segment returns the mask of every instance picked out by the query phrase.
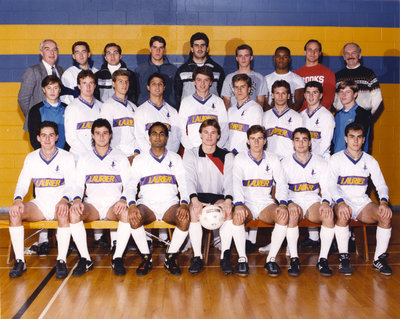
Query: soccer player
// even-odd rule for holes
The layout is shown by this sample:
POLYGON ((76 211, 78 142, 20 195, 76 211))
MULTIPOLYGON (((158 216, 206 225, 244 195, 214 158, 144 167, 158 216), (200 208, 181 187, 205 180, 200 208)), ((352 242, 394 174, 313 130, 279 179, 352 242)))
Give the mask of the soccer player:
POLYGON ((229 145, 228 149, 232 151, 236 156, 238 152, 247 151, 246 143, 247 139, 246 132, 253 125, 260 124, 262 123, 263 113, 262 107, 256 102, 249 97, 252 89, 252 80, 247 74, 237 74, 232 77, 232 86, 234 90, 236 104, 228 109, 229 131, 229 145))
POLYGON ((103 104, 97 100, 93 96, 96 84, 95 76, 91 70, 82 70, 78 75, 77 82, 78 80, 78 86, 81 92, 79 97, 74 99, 72 103, 66 108, 64 117, 65 121, 65 129, 66 141, 71 147, 70 151, 74 156, 75 160, 77 161, 79 157, 91 151, 92 150, 91 141, 91 128, 94 120, 100 117, 101 105, 103 104))
POLYGON ((266 129, 268 138, 267 151, 278 155, 280 159, 292 154, 293 145, 292 142, 292 132, 298 127, 302 126, 302 118, 298 113, 289 108, 288 103, 291 97, 289 83, 284 80, 278 80, 273 83, 271 90, 271 96, 274 101, 274 108, 264 113, 263 124, 266 129))
POLYGON ((71 275, 80 276, 93 269, 93 263, 88 251, 85 227, 84 222, 107 219, 108 220, 118 220, 117 239, 116 249, 112 261, 112 267, 116 275, 124 275, 126 271, 123 264, 122 256, 130 236, 130 226, 128 221, 126 193, 128 183, 130 166, 127 157, 117 149, 110 148, 110 143, 112 136, 112 129, 110 123, 105 119, 99 118, 93 122, 91 129, 93 149, 89 152, 79 158, 77 165, 77 175, 73 203, 70 209, 70 222, 71 234, 81 256, 77 266, 71 275))
POLYGON ((228 109, 232 106, 236 106, 237 102, 235 95, 235 90, 233 85, 232 78, 237 74, 244 74, 248 75, 251 79, 251 83, 249 97, 252 100, 256 102, 262 107, 264 106, 265 95, 268 93, 264 76, 261 74, 251 69, 251 63, 253 60, 253 50, 248 44, 244 44, 237 47, 236 52, 236 59, 238 66, 238 70, 227 75, 224 81, 221 94, 227 109, 228 109))
POLYGON ((271 247, 264 266, 270 276, 277 277, 280 273, 280 269, 275 259, 278 252, 286 235, 288 220, 287 199, 288 193, 288 187, 284 173, 280 163, 279 157, 275 154, 264 151, 266 147, 267 139, 267 133, 264 127, 257 125, 253 125, 247 132, 249 151, 240 153, 234 159, 233 177, 234 207, 232 232, 239 259, 236 268, 236 274, 243 276, 247 276, 249 272, 245 243, 246 241, 244 224, 249 221, 257 218, 262 221, 269 224, 275 224, 271 237, 271 247), (275 196, 279 202, 279 206, 271 196, 271 191, 274 180, 276 184, 276 191, 275 196))
POLYGON ((332 209, 330 205, 330 196, 328 192, 328 163, 320 156, 311 152, 312 143, 310 131, 303 127, 298 127, 293 133, 293 144, 295 153, 287 157, 282 160, 282 167, 285 173, 289 190, 288 203, 289 219, 286 237, 290 253, 290 266, 287 273, 292 276, 296 276, 300 275, 300 263, 297 251, 297 245, 299 234, 298 223, 303 219, 307 219, 314 223, 322 224, 321 229, 321 248, 317 266, 322 276, 331 276, 332 272, 328 264, 328 254, 334 235, 334 217, 332 209), (320 191, 322 198, 319 196, 320 191))
POLYGON ((212 69, 207 66, 200 67, 197 67, 193 72, 194 84, 196 88, 196 92, 193 94, 186 97, 182 100, 179 112, 181 136, 181 142, 184 148, 187 149, 200 146, 201 140, 198 131, 202 122, 207 119, 216 119, 221 127, 221 135, 217 145, 222 148, 223 148, 227 142, 229 135, 229 131, 227 113, 222 99, 210 92, 210 88, 213 82, 214 75, 212 69))
POLYGON ((170 224, 176 225, 165 259, 164 268, 174 275, 180 275, 181 271, 176 261, 179 250, 186 238, 188 233, 189 222, 188 195, 186 187, 185 172, 181 157, 177 154, 166 149, 169 131, 165 124, 160 122, 156 122, 151 125, 148 132, 151 146, 149 151, 142 153, 135 158, 132 164, 131 171, 131 180, 129 184, 128 198, 129 208, 129 219, 132 229, 132 233, 137 233, 137 238, 136 243, 143 257, 143 262, 138 266, 137 275, 145 275, 152 267, 152 261, 143 226, 157 220, 162 220, 170 224), (140 192, 136 203, 137 186, 140 182, 140 192), (180 195, 180 200, 178 197, 178 192, 180 195))
POLYGON ((101 117, 107 119, 110 123, 113 129, 113 137, 111 141, 111 146, 118 149, 128 157, 130 164, 135 156, 140 153, 137 144, 135 136, 134 119, 137 108, 135 104, 128 100, 127 95, 130 83, 129 78, 130 73, 126 70, 120 69, 114 72, 112 76, 112 85, 114 89, 114 95, 106 101, 103 104, 101 108, 101 117))
POLYGON ((180 145, 180 134, 178 112, 162 98, 166 88, 164 76, 159 73, 152 73, 147 81, 147 89, 149 92, 151 98, 139 106, 136 112, 135 123, 135 133, 138 145, 141 152, 147 152, 150 148, 150 144, 148 131, 151 125, 157 121, 161 122, 167 126, 169 131, 168 141, 166 147, 170 151, 177 152, 180 145))
POLYGON ((345 275, 351 275, 352 271, 348 249, 348 241, 350 233, 348 224, 351 218, 366 223, 378 223, 376 235, 376 248, 374 256, 373 267, 383 275, 392 275, 392 270, 388 265, 386 259, 388 255, 386 252, 391 235, 391 226, 392 212, 388 204, 389 198, 388 189, 378 163, 373 157, 362 151, 362 147, 365 140, 365 131, 360 123, 354 122, 347 125, 345 129, 345 133, 346 149, 335 154, 330 158, 329 167, 330 174, 329 178, 330 184, 329 188, 332 198, 335 202, 334 211, 337 218, 335 229, 335 233, 338 246, 340 263, 339 268, 339 272, 345 275), (373 203, 366 193, 369 179, 370 177, 379 195, 380 204, 373 203))
POLYGON ((57 219, 58 223, 57 233, 58 251, 56 266, 56 278, 65 278, 69 274, 66 265, 66 261, 70 238, 70 232, 68 214, 71 191, 74 182, 73 179, 75 167, 73 156, 69 153, 56 147, 56 142, 58 138, 58 126, 53 122, 45 121, 40 124, 37 139, 42 147, 27 155, 25 159, 24 165, 19 177, 14 196, 14 201, 9 210, 10 225, 9 229, 11 240, 15 254, 15 263, 8 276, 13 278, 21 276, 26 269, 26 264, 24 258, 24 229, 22 225, 22 221, 36 221, 57 219), (28 202, 22 202, 23 198, 28 192, 31 180, 35 186, 36 198, 28 202))
POLYGON ((62 75, 61 80, 67 92, 61 97, 62 102, 69 104, 73 101, 73 99, 78 97, 80 93, 77 83, 77 76, 81 70, 90 70, 94 73, 98 72, 97 68, 93 67, 93 63, 90 59, 91 55, 89 46, 87 42, 81 41, 76 41, 72 46, 72 57, 74 61, 73 65, 66 70, 62 75))
POLYGON ((231 255, 230 249, 232 238, 232 201, 233 197, 232 180, 233 154, 218 147, 217 142, 221 135, 221 130, 218 122, 214 119, 207 119, 201 125, 199 129, 201 145, 190 150, 186 149, 183 158, 186 174, 188 191, 190 198, 190 219, 189 234, 194 253, 189 270, 190 273, 195 274, 199 273, 203 268, 204 264, 201 253, 202 229, 200 222, 199 222, 203 207, 211 204, 221 207, 224 215, 224 222, 219 230, 221 239, 221 257, 220 264, 222 271, 226 274, 232 274, 233 270, 230 259, 231 255))

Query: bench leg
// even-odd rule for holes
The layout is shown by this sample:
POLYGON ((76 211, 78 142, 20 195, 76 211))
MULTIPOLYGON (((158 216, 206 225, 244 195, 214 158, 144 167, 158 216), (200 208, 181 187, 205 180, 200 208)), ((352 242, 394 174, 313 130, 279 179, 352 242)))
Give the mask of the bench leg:
POLYGON ((7 264, 10 264, 15 258, 15 256, 11 241, 11 237, 9 240, 9 241, 7 257, 7 264))
POLYGON ((362 227, 363 231, 363 239, 364 243, 363 241, 364 247, 364 259, 367 263, 369 260, 368 243, 367 240, 367 227, 365 226, 362 227))
POLYGON ((355 231, 356 243, 356 251, 357 255, 358 255, 364 259, 364 261, 368 262, 369 260, 368 244, 367 239, 367 228, 366 226, 363 226, 359 227, 353 227, 354 233, 355 231))
POLYGON ((204 253, 203 251, 204 261, 207 266, 208 261, 209 249, 210 249, 211 237, 212 230, 206 230, 206 234, 207 232, 205 239, 206 239, 204 245, 204 253))

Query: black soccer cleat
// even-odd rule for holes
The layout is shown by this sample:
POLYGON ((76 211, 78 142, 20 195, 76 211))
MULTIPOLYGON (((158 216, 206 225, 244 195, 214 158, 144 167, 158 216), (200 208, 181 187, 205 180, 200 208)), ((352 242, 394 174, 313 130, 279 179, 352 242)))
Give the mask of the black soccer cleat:
POLYGON ((124 266, 124 261, 122 257, 120 257, 112 259, 112 263, 111 265, 115 275, 120 276, 124 276, 126 273, 126 269, 124 266))
POLYGON ((47 242, 43 242, 38 245, 37 254, 40 256, 47 256, 49 253, 49 243, 47 242))
POLYGON ((320 258, 316 266, 322 276, 328 277, 332 276, 333 273, 330 267, 329 268, 328 260, 325 258, 320 258))
POLYGON ((307 238, 299 243, 299 248, 304 248, 309 247, 316 248, 320 246, 320 242, 319 240, 315 241, 310 239, 311 238, 307 238))
POLYGON ((347 253, 342 253, 340 254, 339 255, 339 272, 345 275, 352 275, 352 269, 350 259, 350 255, 347 253))
POLYGON ((93 270, 94 266, 93 267, 93 262, 92 260, 88 260, 85 258, 80 258, 78 263, 75 269, 73 270, 72 275, 75 276, 81 276, 87 272, 91 270, 93 270))
POLYGON ((148 274, 148 273, 152 268, 152 258, 151 254, 145 254, 143 255, 143 259, 142 261, 136 270, 136 274, 140 276, 143 276, 148 274))
POLYGON ((94 243, 94 247, 105 248, 110 248, 110 244, 107 239, 105 235, 104 234, 99 238, 101 239, 95 240, 94 239, 93 245, 94 243))
POLYGON ((290 265, 288 269, 288 273, 291 277, 292 276, 296 277, 300 275, 300 262, 298 257, 292 257, 294 258, 290 258, 290 265))
POLYGON ((110 250, 109 255, 114 256, 116 249, 116 241, 115 239, 112 243, 110 250))
POLYGON ((16 278, 21 276, 26 270, 27 269, 26 264, 25 262, 19 259, 17 260, 16 260, 12 269, 10 270, 9 275, 10 278, 16 278))
POLYGON ((274 277, 278 277, 280 274, 280 268, 278 264, 276 263, 274 258, 272 258, 270 262, 266 262, 264 266, 264 269, 267 270, 269 276, 274 277))
POLYGON ((189 273, 193 274, 197 274, 201 272, 203 270, 204 264, 203 259, 202 261, 201 257, 192 257, 191 260, 191 264, 189 268, 189 273))
POLYGON ((247 258, 242 257, 240 259, 239 257, 238 263, 235 268, 236 274, 240 276, 248 276, 249 274, 249 268, 248 263, 246 259, 247 258))
POLYGON ((68 272, 66 264, 64 260, 57 260, 56 263, 56 278, 59 279, 63 279, 67 277, 68 276, 68 272))
POLYGON ((168 270, 172 275, 181 275, 181 271, 177 263, 176 262, 178 255, 177 253, 168 253, 166 256, 164 264, 164 268, 168 270))
POLYGON ((231 250, 227 249, 229 250, 225 250, 223 254, 223 259, 220 260, 220 266, 222 270, 225 275, 233 274, 234 271, 231 262, 231 250))
POLYGON ((246 254, 250 254, 256 251, 257 249, 256 244, 252 243, 250 240, 246 240, 246 254))
POLYGON ((372 268, 380 272, 381 274, 386 275, 392 275, 392 270, 388 265, 386 259, 388 256, 388 254, 386 253, 382 253, 378 258, 378 260, 374 261, 372 266, 374 267, 372 268))

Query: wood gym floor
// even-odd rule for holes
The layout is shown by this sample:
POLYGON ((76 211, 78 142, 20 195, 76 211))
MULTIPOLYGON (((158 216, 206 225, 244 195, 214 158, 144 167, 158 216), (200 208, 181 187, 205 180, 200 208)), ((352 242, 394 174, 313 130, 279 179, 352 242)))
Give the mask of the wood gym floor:
MULTIPOLYGON (((26 256, 28 270, 20 278, 10 279, 8 275, 11 266, 6 263, 9 237, 7 228, 0 230, 0 250, 1 318, 202 318, 381 318, 400 318, 400 215, 397 211, 393 221, 392 240, 389 249, 389 263, 393 270, 393 276, 384 276, 373 270, 370 262, 366 263, 355 254, 351 255, 354 276, 344 276, 338 273, 337 255, 329 256, 329 262, 335 273, 330 279, 320 276, 315 266, 318 255, 318 249, 300 249, 301 275, 296 278, 288 276, 287 272, 289 259, 282 249, 277 260, 283 272, 278 278, 269 278, 263 267, 266 256, 257 252, 249 255, 250 273, 249 277, 227 276, 223 275, 219 267, 219 253, 215 248, 211 248, 209 261, 203 272, 194 276, 187 273, 191 255, 190 251, 180 255, 178 260, 183 272, 182 276, 173 276, 163 269, 164 249, 155 248, 153 255, 153 269, 147 276, 138 277, 134 271, 140 262, 140 256, 135 252, 128 252, 125 261, 128 272, 124 277, 116 277, 110 267, 110 256, 105 248, 90 248, 91 255, 95 263, 95 269, 80 277, 72 277, 71 272, 65 280, 55 279, 55 269, 56 249, 51 247, 49 256, 43 257, 32 255, 26 256)), ((370 257, 373 258, 375 228, 369 233, 370 257)), ((263 245, 268 239, 268 230, 260 230, 258 245, 263 245)), ((78 256, 73 253, 68 258, 68 267, 70 271, 77 262, 78 256)), ((235 265, 237 257, 234 250, 232 261, 235 265)), ((26 246, 31 245, 32 240, 26 242, 26 246)))

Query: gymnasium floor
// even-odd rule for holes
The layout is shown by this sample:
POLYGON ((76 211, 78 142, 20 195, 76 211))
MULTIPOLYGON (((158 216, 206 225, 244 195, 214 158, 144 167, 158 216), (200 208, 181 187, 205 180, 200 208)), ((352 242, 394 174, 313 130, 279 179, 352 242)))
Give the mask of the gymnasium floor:
MULTIPOLYGON (((337 255, 330 256, 329 261, 335 273, 331 278, 321 277, 315 267, 319 250, 308 249, 300 250, 301 274, 298 278, 287 276, 288 260, 282 249, 277 261, 281 265, 282 273, 278 278, 269 278, 263 267, 266 256, 255 252, 249 256, 250 276, 243 278, 236 275, 224 276, 219 267, 219 253, 215 248, 211 249, 208 265, 201 274, 194 276, 189 274, 187 270, 190 263, 191 251, 178 256, 183 273, 181 276, 173 276, 163 269, 163 250, 156 247, 153 256, 153 269, 146 277, 138 277, 134 272, 141 259, 136 252, 128 252, 124 262, 128 267, 128 274, 123 277, 116 277, 110 267, 110 257, 106 248, 90 248, 91 255, 95 262, 95 269, 80 277, 69 276, 63 280, 55 279, 55 270, 56 248, 51 248, 49 256, 41 257, 34 255, 26 256, 28 271, 19 278, 10 280, 8 273, 11 266, 6 263, 8 240, 8 230, 4 229, 0 230, 0 271, 1 293, 1 318, 204 318, 400 318, 400 254, 399 233, 400 215, 396 213, 396 221, 393 226, 393 239, 389 249, 389 263, 393 270, 393 276, 382 276, 371 268, 371 261, 367 263, 355 254, 351 254, 354 276, 344 276, 338 273, 337 255)), ((369 257, 373 258, 374 244, 374 228, 369 235, 370 251, 369 257)), ((78 256, 72 253, 68 258, 69 271, 75 266, 78 256)), ((263 245, 268 239, 268 234, 261 232, 259 236, 259 243, 263 245)), ((235 249, 232 261, 236 263, 235 249)), ((31 241, 26 242, 26 246, 30 245, 31 241)))

